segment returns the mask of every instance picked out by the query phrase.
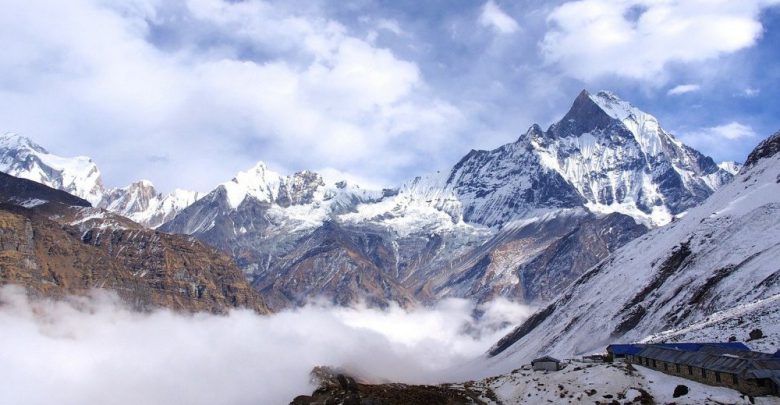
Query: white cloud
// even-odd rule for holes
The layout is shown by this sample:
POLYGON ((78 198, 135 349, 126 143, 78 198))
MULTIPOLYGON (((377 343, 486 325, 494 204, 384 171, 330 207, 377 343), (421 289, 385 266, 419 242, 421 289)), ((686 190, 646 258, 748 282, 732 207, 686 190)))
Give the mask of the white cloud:
POLYGON ((548 16, 550 28, 541 43, 542 52, 547 62, 557 64, 567 75, 587 81, 608 74, 663 84, 667 80, 665 69, 669 63, 702 62, 752 46, 762 34, 762 26, 759 17, 760 10, 778 1, 748 0, 744 1, 678 0, 653 1, 649 0, 582 0, 565 3, 553 10, 548 16))
POLYGON ((682 141, 708 155, 725 157, 732 160, 741 161, 744 157, 745 140, 749 139, 756 138, 757 134, 751 126, 734 121, 718 126, 704 128, 694 131, 684 132, 680 137, 682 141))
POLYGON ((488 0, 482 8, 482 11, 479 17, 479 23, 483 26, 492 28, 502 34, 510 34, 519 30, 519 25, 512 17, 507 14, 492 0, 488 0))
POLYGON ((90 298, 71 298, 67 301, 29 301, 21 289, 14 286, 0 287, 0 346, 9 350, 0 350, 0 403, 17 404, 57 403, 62 404, 171 404, 231 404, 288 403, 295 395, 310 394, 313 389, 308 374, 315 365, 340 367, 369 380, 378 381, 385 379, 411 383, 432 383, 465 378, 461 363, 481 354, 510 328, 530 315, 530 308, 502 301, 480 307, 486 313, 479 321, 471 317, 475 307, 465 300, 445 300, 435 307, 406 311, 394 306, 386 310, 360 308, 337 308, 313 305, 264 317, 248 311, 234 311, 225 316, 205 314, 184 315, 163 311, 142 314, 129 311, 112 295, 100 291, 90 298))
POLYGON ((752 127, 736 122, 730 122, 730 123, 706 129, 705 133, 711 137, 732 140, 755 137, 756 134, 752 127))
MULTIPOLYGON (((327 165, 349 173, 360 170, 382 183, 409 165, 440 150, 446 138, 461 122, 459 110, 431 94, 416 64, 399 58, 390 51, 353 36, 341 24, 318 16, 298 15, 266 2, 226 2, 219 0, 192 0, 174 5, 167 2, 138 0, 117 5, 96 0, 78 0, 66 3, 33 0, 6 4, 0 18, 0 43, 4 44, 4 56, 0 60, 0 121, 6 129, 26 134, 59 154, 92 154, 112 186, 140 178, 151 178, 165 188, 186 187, 207 190, 261 159, 291 171, 327 165), (167 155, 170 160, 154 165, 141 163, 149 156, 167 155), (155 46, 155 34, 169 39, 175 46, 155 46)), ((388 20, 383 23, 384 30, 398 28, 388 20)))
POLYGON ((760 89, 751 87, 748 87, 743 90, 742 94, 746 97, 754 97, 760 94, 760 89))
POLYGON ((696 92, 700 90, 701 86, 697 84, 681 84, 683 85, 678 85, 668 90, 667 95, 680 95, 688 93, 696 92))

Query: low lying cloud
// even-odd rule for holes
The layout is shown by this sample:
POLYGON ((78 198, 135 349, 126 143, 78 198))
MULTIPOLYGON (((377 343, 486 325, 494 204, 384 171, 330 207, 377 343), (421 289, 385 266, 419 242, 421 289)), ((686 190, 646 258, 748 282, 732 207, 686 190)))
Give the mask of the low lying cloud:
POLYGON ((0 375, 4 388, 0 392, 0 403, 27 404, 51 403, 152 404, 238 404, 287 403, 295 396, 313 391, 308 374, 315 365, 327 365, 343 368, 372 381, 388 380, 413 383, 431 383, 467 378, 459 365, 483 353, 515 324, 528 317, 530 308, 501 300, 477 307, 465 300, 445 300, 435 307, 408 311, 395 307, 385 310, 314 305, 269 316, 259 316, 249 311, 234 311, 224 316, 206 314, 184 315, 165 310, 143 314, 130 311, 112 294, 97 291, 89 297, 72 297, 62 301, 30 300, 21 288, 7 286, 0 288, 0 375), (475 320, 475 310, 485 314, 475 320))

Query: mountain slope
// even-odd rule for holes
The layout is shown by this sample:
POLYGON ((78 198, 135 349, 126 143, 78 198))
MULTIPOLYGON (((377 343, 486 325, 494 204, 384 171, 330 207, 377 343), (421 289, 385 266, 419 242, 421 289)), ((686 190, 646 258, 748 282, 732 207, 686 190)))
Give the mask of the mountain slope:
POLYGON ((143 310, 156 307, 164 307, 177 310, 223 312, 233 308, 249 308, 261 313, 267 313, 268 309, 259 295, 247 282, 231 258, 194 239, 179 235, 171 235, 149 230, 122 217, 89 206, 86 201, 40 184, 6 175, 0 175, 0 200, 8 201, 0 204, 0 284, 12 283, 25 287, 30 293, 47 297, 62 297, 72 294, 83 294, 93 288, 104 288, 114 291, 135 308, 143 310), (22 198, 21 206, 17 201, 22 198))
MULTIPOLYGON (((665 227, 657 229, 627 244, 577 280, 554 301, 498 343, 489 353, 493 356, 488 362, 488 370, 498 371, 542 353, 563 356, 601 350, 609 343, 621 341, 637 341, 648 335, 705 321, 710 316, 743 305, 780 296, 780 266, 777 261, 780 254, 780 132, 760 144, 751 154, 733 182, 725 186, 700 206, 689 211, 686 216, 665 227)), ((739 334, 738 330, 723 332, 739 334)))

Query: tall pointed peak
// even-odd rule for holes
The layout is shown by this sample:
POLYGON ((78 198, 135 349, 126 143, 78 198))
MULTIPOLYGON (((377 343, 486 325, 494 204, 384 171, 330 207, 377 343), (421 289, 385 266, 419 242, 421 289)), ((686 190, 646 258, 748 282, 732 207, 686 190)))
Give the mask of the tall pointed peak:
POLYGON ((557 123, 550 128, 557 137, 576 136, 596 130, 605 128, 611 124, 615 118, 606 112, 600 103, 597 102, 598 96, 593 96, 586 90, 582 90, 575 99, 571 107, 565 116, 557 123))

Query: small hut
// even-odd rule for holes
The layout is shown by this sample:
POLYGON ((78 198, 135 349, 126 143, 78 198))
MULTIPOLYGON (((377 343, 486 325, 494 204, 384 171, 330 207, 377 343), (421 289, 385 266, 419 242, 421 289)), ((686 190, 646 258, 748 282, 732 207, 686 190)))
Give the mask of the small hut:
POLYGON ((533 370, 552 371, 557 371, 562 369, 561 361, 549 356, 545 356, 540 358, 534 359, 531 363, 533 370))

